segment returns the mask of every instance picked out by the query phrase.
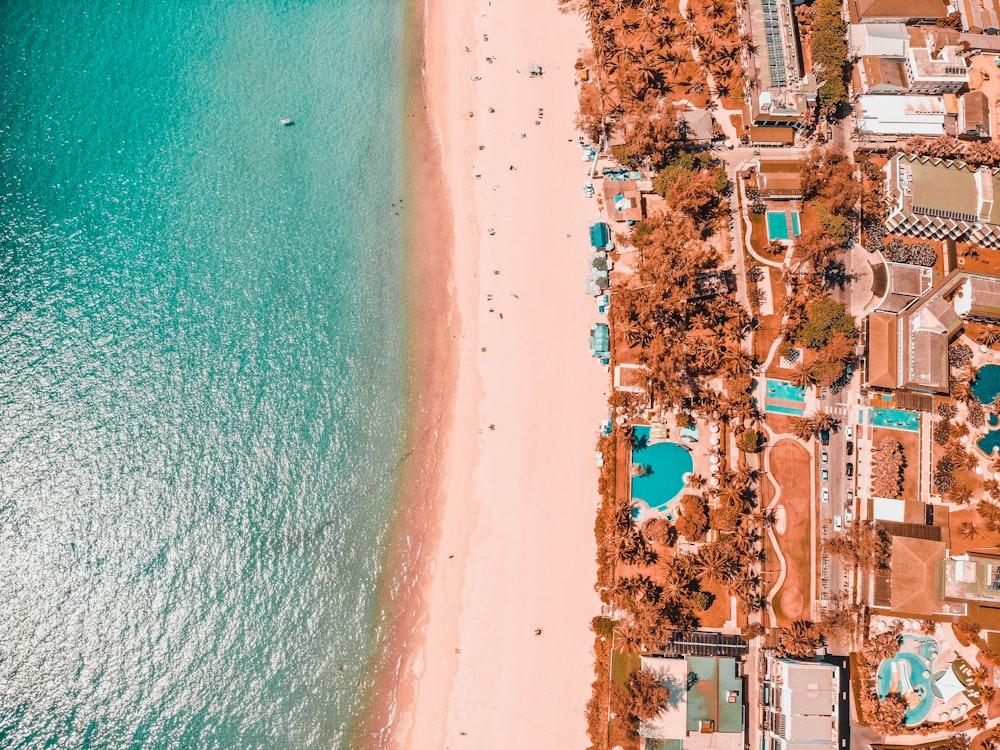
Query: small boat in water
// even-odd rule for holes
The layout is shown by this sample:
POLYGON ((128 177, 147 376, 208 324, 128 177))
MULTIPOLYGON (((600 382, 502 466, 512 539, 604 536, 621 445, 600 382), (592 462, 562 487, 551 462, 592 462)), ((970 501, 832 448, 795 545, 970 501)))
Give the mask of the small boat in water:
POLYGON ((294 120, 290 119, 284 119, 280 120, 280 125, 285 126, 290 126, 294 125, 294 120))

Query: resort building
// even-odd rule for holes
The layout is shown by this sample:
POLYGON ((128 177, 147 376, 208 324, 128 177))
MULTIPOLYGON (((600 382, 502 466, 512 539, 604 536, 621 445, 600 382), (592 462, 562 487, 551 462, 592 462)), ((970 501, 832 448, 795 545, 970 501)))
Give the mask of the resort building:
POLYGON ((964 56, 956 45, 959 40, 958 32, 948 29, 931 29, 913 28, 908 30, 910 39, 906 56, 904 61, 908 82, 907 93, 934 95, 957 93, 967 86, 969 81, 968 68, 964 56))
POLYGON ((603 190, 605 198, 605 205, 609 219, 613 221, 634 223, 641 220, 644 216, 642 196, 636 180, 619 180, 608 177, 603 180, 603 190))
POLYGON ((764 198, 775 200, 781 200, 802 199, 802 185, 800 171, 801 164, 798 160, 780 159, 761 159, 759 163, 757 180, 759 193, 764 198))
POLYGON ((749 21, 750 31, 758 51, 746 59, 749 78, 759 83, 747 93, 743 119, 747 126, 768 127, 798 127, 801 119, 816 102, 816 83, 812 76, 803 74, 796 23, 789 0, 749 0, 749 21))
POLYGON ((909 44, 910 37, 905 26, 900 23, 883 23, 881 24, 851 24, 848 29, 848 41, 851 57, 859 58, 867 56, 903 58, 906 54, 909 44))
POLYGON ((768 750, 807 750, 811 748, 840 748, 840 670, 836 665, 824 662, 793 660, 773 657, 772 652, 765 651, 759 698, 761 714, 762 747, 768 750))
POLYGON ((848 0, 847 4, 851 23, 879 24, 883 23, 908 24, 931 23, 946 16, 948 12, 948 0, 848 0))
POLYGON ((853 38, 850 43, 858 58, 856 84, 862 94, 905 94, 938 96, 962 91, 969 83, 968 66, 958 45, 960 34, 952 29, 926 29, 892 24, 876 26, 860 24, 851 27, 853 38), (886 29, 884 34, 874 33, 868 29, 879 30, 886 29))
POLYGON ((860 112, 857 123, 857 128, 860 135, 882 137, 886 136, 905 137, 917 136, 934 137, 945 134, 948 115, 944 99, 940 96, 921 96, 905 95, 895 96, 873 95, 863 95, 858 98, 858 108, 860 112))
MULTIPOLYGON (((1000 193, 1000 170, 985 168, 976 169, 963 163, 896 153, 886 165, 887 189, 890 205, 886 226, 888 232, 932 239, 950 239, 988 247, 1000 247, 1000 208, 994 200, 1000 193)), ((899 97, 877 97, 886 100, 895 100, 899 97)))
POLYGON ((736 658, 712 656, 688 656, 682 659, 658 657, 641 657, 642 668, 659 676, 661 683, 671 692, 668 701, 658 716, 640 724, 639 733, 644 740, 646 748, 674 748, 686 750, 742 750, 744 746, 744 682, 736 658))
POLYGON ((879 528, 890 535, 892 566, 875 571, 871 605, 874 610, 885 610, 884 614, 904 617, 923 618, 964 614, 961 609, 943 602, 939 584, 940 568, 947 555, 947 527, 918 521, 912 518, 915 512, 923 514, 928 508, 932 513, 935 507, 912 501, 877 499, 872 504, 879 528), (911 511, 909 520, 904 520, 907 509, 911 511), (885 516, 891 516, 896 520, 887 520, 885 516))
POLYGON ((866 327, 866 386, 886 390, 907 389, 925 393, 947 394, 949 390, 948 346, 963 327, 965 320, 1000 321, 1000 278, 961 271, 951 273, 938 288, 931 289, 930 269, 889 263, 888 268, 889 288, 875 312, 868 316, 866 327))
POLYGON ((716 137, 716 126, 711 113, 705 110, 684 110, 677 115, 680 140, 686 143, 701 146, 709 146, 716 137))
POLYGON ((991 136, 989 102, 985 94, 980 91, 971 91, 964 94, 959 100, 959 106, 957 136, 962 139, 975 140, 989 140, 991 136))
POLYGON ((962 28, 966 31, 979 35, 990 35, 996 39, 996 35, 1000 33, 1000 2, 996 0, 960 0, 958 7, 962 21, 962 28))
POLYGON ((941 562, 942 577, 941 586, 943 598, 965 603, 974 603, 993 608, 1000 608, 1000 557, 974 553, 968 553, 960 555, 950 555, 941 562))

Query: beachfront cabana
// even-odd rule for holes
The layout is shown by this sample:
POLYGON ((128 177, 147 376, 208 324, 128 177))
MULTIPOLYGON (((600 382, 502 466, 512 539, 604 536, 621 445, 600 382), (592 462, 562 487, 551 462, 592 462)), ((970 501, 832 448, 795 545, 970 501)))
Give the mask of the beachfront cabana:
POLYGON ((610 233, 608 225, 603 222, 597 222, 590 225, 590 238, 592 247, 603 249, 608 243, 610 239, 610 233))

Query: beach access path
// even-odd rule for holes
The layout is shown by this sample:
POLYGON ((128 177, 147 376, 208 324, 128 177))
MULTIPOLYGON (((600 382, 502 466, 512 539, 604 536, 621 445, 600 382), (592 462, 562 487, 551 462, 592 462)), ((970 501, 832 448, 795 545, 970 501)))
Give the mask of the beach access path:
POLYGON ((444 463, 444 515, 422 622, 423 645, 408 657, 416 694, 411 705, 400 705, 391 744, 406 749, 587 747, 585 709, 593 676, 591 618, 599 613, 593 528, 597 502, 595 448, 598 425, 607 412, 608 373, 588 352, 589 324, 598 320, 596 303, 584 290, 589 253, 588 224, 598 218, 595 199, 584 197, 585 168, 574 125, 577 105, 574 64, 587 39, 580 17, 559 13, 554 2, 428 0, 426 21, 425 79, 432 124, 440 136, 454 230, 454 293, 460 320, 451 321, 459 351, 458 382, 444 463), (544 76, 529 77, 530 64, 542 65, 544 76))

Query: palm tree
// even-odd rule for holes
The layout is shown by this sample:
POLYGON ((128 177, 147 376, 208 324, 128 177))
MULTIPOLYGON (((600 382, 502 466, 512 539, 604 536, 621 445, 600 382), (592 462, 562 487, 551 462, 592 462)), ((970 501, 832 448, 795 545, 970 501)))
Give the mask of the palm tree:
POLYGON ((799 417, 794 420, 792 430, 794 435, 798 438, 803 441, 812 439, 815 434, 813 422, 810 418, 799 417))
POLYGON ((804 388, 816 385, 818 381, 815 375, 815 368, 811 365, 807 365, 803 360, 797 363, 793 374, 791 378, 793 385, 804 388))
POLYGON ((620 625, 615 628, 614 637, 614 642, 615 650, 634 653, 644 650, 645 631, 633 623, 620 625))
POLYGON ((951 389, 951 394, 953 398, 963 403, 968 404, 974 399, 976 398, 969 381, 960 380, 954 383, 951 389))
POLYGON ((732 572, 733 558, 731 551, 722 545, 716 543, 706 545, 699 551, 697 561, 699 572, 704 579, 718 583, 724 583, 732 572))
POLYGON ((816 623, 806 620, 796 620, 787 628, 780 628, 778 650, 785 655, 795 657, 804 657, 813 655, 815 651, 823 642, 822 636, 816 623))
POLYGON ((977 336, 977 342, 984 345, 991 347, 1000 341, 1000 326, 994 325, 987 325, 981 330, 977 336))
POLYGON ((979 535, 979 527, 974 522, 966 521, 959 525, 958 530, 958 534, 964 538, 973 539, 979 535))
POLYGON ((827 432, 836 429, 840 422, 831 414, 823 410, 819 410, 811 417, 815 432, 827 432))

